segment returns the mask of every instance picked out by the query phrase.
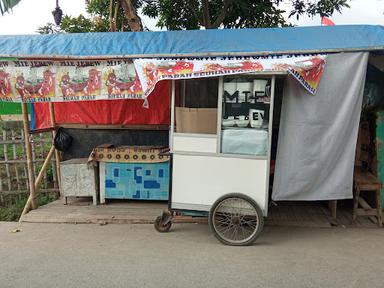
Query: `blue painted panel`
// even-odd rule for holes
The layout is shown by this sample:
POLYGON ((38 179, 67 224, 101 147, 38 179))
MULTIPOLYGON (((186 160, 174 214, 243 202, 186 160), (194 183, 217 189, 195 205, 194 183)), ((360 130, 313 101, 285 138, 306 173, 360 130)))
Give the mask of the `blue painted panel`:
POLYGON ((105 197, 108 199, 130 199, 153 200, 168 200, 169 190, 169 165, 168 161, 163 163, 105 163, 105 197))

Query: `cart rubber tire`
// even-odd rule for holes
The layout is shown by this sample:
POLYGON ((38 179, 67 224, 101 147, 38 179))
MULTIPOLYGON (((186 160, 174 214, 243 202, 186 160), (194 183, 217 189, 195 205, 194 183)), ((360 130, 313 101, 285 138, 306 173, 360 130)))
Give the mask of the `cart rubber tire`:
MULTIPOLYGON (((218 240, 224 244, 234 246, 244 246, 251 245, 259 236, 263 229, 264 224, 264 220, 263 213, 261 209, 257 203, 253 199, 246 195, 239 193, 231 193, 223 196, 216 200, 212 206, 209 213, 208 222, 211 230, 214 235, 218 240), (249 207, 253 208, 255 214, 254 216, 257 222, 255 225, 255 229, 251 230, 252 231, 251 235, 247 238, 241 241, 236 241, 223 237, 220 232, 216 229, 215 220, 215 216, 218 212, 217 210, 224 202, 230 199, 238 199, 250 205, 249 207)), ((238 218, 242 216, 236 216, 238 218)), ((229 221, 226 218, 225 221, 229 221)), ((249 222, 248 220, 244 222, 249 222)))
POLYGON ((154 225, 155 228, 158 232, 163 233, 169 232, 170 229, 172 225, 172 222, 170 221, 164 225, 162 221, 162 216, 158 216, 155 220, 154 225))

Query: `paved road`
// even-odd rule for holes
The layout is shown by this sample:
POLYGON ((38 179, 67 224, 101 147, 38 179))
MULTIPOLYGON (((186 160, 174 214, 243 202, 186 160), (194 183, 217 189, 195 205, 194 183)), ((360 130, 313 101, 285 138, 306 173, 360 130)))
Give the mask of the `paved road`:
POLYGON ((50 287, 168 287, 205 287, 306 287, 384 287, 384 229, 333 228, 329 229, 266 227, 257 244, 251 247, 230 247, 219 244, 205 224, 175 224, 174 229, 168 234, 157 233, 151 225, 109 225, 101 226, 93 224, 74 225, 68 224, 21 224, 0 222, 0 287, 50 287), (23 231, 16 233, 9 232, 18 226, 23 231))

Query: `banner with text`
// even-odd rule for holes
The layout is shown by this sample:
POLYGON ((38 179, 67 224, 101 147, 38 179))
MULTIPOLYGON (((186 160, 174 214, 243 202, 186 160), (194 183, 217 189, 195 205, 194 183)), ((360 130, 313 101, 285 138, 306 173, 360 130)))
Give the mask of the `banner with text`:
POLYGON ((287 71, 295 77, 310 93, 315 94, 323 72, 326 57, 322 55, 310 55, 308 56, 271 56, 249 57, 181 59, 138 59, 133 61, 123 60, 97 61, 84 60, 48 61, 0 61, 0 101, 11 102, 56 102, 122 99, 144 99, 144 107, 148 106, 147 97, 153 90, 158 81, 166 79, 186 79, 261 72, 287 71))
POLYGON ((323 72, 326 57, 323 55, 312 55, 308 56, 273 56, 222 58, 187 59, 140 59, 134 60, 136 71, 141 83, 145 96, 149 95, 158 81, 166 79, 174 79, 172 80, 193 78, 212 77, 259 72, 287 71, 295 77, 311 94, 315 94, 323 72))
POLYGON ((13 102, 57 102, 76 101, 97 100, 120 99, 144 99, 144 95, 132 61, 118 60, 110 61, 0 61, 0 101, 13 102))

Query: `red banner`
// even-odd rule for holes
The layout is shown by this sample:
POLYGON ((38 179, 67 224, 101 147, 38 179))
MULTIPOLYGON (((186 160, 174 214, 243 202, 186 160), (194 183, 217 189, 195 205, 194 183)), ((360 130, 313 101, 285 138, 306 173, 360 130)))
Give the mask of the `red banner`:
MULTIPOLYGON (((156 85, 156 89, 149 95, 148 99, 151 104, 148 109, 143 107, 143 100, 137 99, 113 100, 87 101, 60 103, 54 103, 55 111, 55 116, 57 124, 72 124, 123 125, 169 125, 169 101, 169 83, 166 81, 161 81, 156 85)), ((51 127, 49 108, 49 103, 34 103, 35 121, 35 129, 41 129, 51 127)))
POLYGON ((291 73, 312 95, 316 94, 317 88, 320 82, 326 59, 325 55, 294 56, 294 55, 283 56, 278 56, 243 57, 191 59, 138 59, 134 60, 136 71, 145 95, 149 95, 158 81, 168 79, 174 80, 211 77, 216 77, 226 75, 235 75, 259 72, 269 72, 272 74, 277 71, 291 73))

